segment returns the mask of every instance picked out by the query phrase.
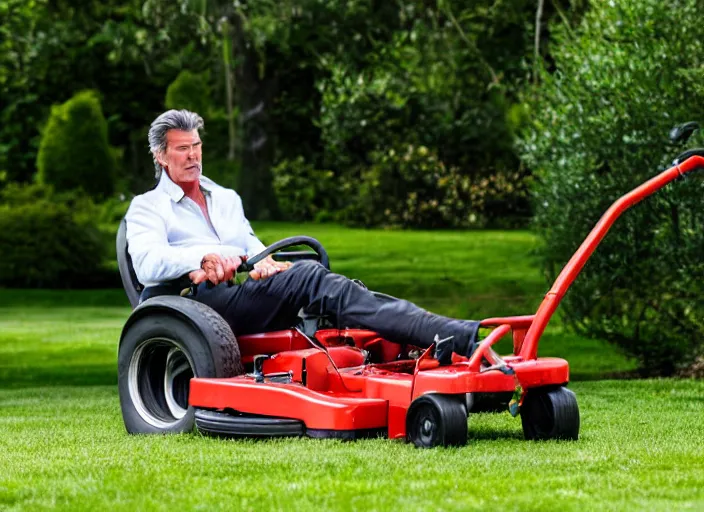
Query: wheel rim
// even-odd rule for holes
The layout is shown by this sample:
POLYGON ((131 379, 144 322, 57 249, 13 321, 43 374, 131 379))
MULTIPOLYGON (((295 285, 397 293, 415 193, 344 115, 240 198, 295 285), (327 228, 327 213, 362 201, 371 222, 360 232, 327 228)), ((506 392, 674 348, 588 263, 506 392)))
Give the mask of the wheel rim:
POLYGON ((433 446, 437 441, 439 426, 438 418, 434 408, 428 406, 424 406, 417 411, 416 417, 414 423, 413 439, 421 446, 433 446))
POLYGON ((165 338, 152 338, 141 343, 134 352, 130 361, 128 376, 130 398, 141 418, 150 425, 160 429, 170 428, 187 414, 190 379, 195 376, 193 363, 188 353, 176 341, 165 338))

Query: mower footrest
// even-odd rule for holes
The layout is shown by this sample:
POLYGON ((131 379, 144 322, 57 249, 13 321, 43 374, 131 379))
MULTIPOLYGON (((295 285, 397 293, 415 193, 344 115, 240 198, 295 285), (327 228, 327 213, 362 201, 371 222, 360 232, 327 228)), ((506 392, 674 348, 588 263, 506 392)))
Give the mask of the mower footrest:
POLYGON ((215 435, 251 437, 299 437, 305 435, 305 426, 303 422, 294 419, 249 415, 239 415, 203 409, 195 409, 195 424, 199 431, 206 434, 215 435))

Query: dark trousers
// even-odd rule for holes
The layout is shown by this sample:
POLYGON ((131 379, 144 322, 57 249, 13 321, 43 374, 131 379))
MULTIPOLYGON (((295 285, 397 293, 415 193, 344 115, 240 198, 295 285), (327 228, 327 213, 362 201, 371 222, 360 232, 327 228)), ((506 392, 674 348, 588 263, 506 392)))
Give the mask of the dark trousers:
POLYGON ((195 299, 213 308, 232 326, 235 335, 249 334, 290 328, 298 322, 298 314, 301 308, 334 318, 341 327, 359 327, 377 332, 384 338, 397 343, 406 343, 421 347, 429 347, 437 335, 440 339, 451 338, 456 352, 463 354, 476 341, 479 322, 452 319, 430 313, 407 301, 388 296, 373 293, 347 278, 329 271, 318 262, 301 260, 288 269, 269 278, 257 281, 250 279, 241 284, 229 287, 222 285, 208 289, 204 284, 199 285, 195 299))

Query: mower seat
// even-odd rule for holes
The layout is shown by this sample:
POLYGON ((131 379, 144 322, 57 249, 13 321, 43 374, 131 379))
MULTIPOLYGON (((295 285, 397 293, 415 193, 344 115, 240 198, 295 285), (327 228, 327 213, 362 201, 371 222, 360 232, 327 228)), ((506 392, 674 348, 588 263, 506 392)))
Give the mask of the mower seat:
POLYGON ((140 283, 136 275, 128 249, 126 237, 126 222, 124 217, 120 224, 117 235, 116 242, 117 257, 119 270, 123 286, 133 309, 139 305, 141 299, 149 298, 161 295, 178 295, 182 289, 191 285, 187 275, 166 284, 146 288, 147 292, 145 295, 145 286, 140 283))
POLYGON ((144 288, 137 278, 128 249, 126 235, 126 220, 123 218, 119 226, 116 239, 116 247, 118 266, 123 286, 133 310, 139 304, 140 296, 144 288))

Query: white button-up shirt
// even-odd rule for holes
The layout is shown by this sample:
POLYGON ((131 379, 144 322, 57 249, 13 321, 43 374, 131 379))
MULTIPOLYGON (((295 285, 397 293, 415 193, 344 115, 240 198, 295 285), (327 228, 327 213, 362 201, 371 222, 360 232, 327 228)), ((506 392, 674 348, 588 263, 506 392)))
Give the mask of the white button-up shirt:
POLYGON ((254 234, 249 222, 245 217, 240 197, 235 191, 222 187, 202 175, 199 183, 206 199, 210 223, 196 203, 185 195, 182 189, 170 179, 166 172, 162 172, 160 180, 156 188, 133 199, 126 215, 126 233, 129 251, 137 278, 145 286, 150 286, 180 277, 200 267, 201 258, 209 253, 217 253, 225 257, 257 254, 266 248, 254 234))

